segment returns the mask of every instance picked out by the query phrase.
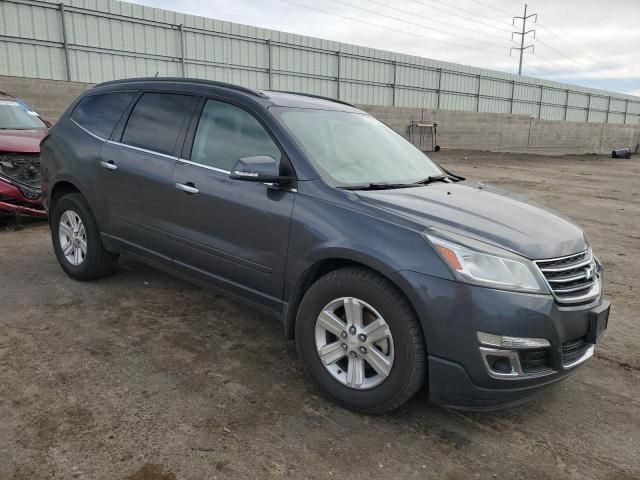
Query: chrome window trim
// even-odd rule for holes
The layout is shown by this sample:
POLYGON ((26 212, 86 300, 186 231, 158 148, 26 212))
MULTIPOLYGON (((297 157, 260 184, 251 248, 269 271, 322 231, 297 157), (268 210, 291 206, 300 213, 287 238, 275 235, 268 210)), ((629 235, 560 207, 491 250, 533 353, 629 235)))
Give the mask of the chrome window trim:
MULTIPOLYGON (((177 158, 178 162, 198 167, 213 171, 224 174, 229 175, 231 174, 231 171, 203 164, 182 158, 177 158)), ((297 188, 279 188, 283 191, 288 191, 293 193, 297 193, 297 188)), ((276 186, 273 183, 263 182, 263 184, 269 187, 276 186)))
POLYGON ((69 120, 82 130, 93 137, 103 142, 107 142, 107 140, 93 133, 86 128, 81 125, 71 117, 69 117, 69 120))
POLYGON ((177 158, 177 161, 187 164, 195 166, 214 171, 221 173, 227 174, 227 175, 231 173, 231 171, 203 164, 182 158, 177 158))
POLYGON ((579 358, 574 361, 567 364, 563 363, 563 367, 565 370, 568 369, 572 368, 579 365, 583 363, 594 355, 595 347, 595 345, 591 345, 579 358))
POLYGON ((145 153, 156 155, 166 158, 174 160, 178 160, 178 157, 151 150, 146 149, 111 140, 106 140, 107 143, 128 148, 145 153))

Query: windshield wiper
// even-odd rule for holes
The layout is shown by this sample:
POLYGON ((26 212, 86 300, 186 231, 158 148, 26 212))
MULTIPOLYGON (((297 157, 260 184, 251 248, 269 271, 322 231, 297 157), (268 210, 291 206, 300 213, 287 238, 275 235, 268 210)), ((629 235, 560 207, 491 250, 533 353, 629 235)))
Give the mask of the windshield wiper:
POLYGON ((370 183, 366 185, 346 186, 336 187, 345 190, 385 190, 390 189, 409 188, 419 186, 415 183, 370 183))
POLYGON ((434 175, 414 183, 417 185, 426 185, 437 182, 451 183, 454 181, 458 181, 458 180, 450 176, 446 175, 434 175))

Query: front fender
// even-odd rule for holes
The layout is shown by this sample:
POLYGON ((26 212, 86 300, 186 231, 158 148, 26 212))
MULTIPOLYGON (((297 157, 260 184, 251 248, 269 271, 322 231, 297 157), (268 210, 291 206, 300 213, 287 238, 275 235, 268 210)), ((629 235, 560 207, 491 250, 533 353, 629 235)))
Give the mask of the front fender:
POLYGON ((372 215, 367 209, 362 210, 320 200, 306 196, 299 196, 296 201, 292 218, 291 234, 287 259, 284 299, 289 299, 291 295, 309 268, 321 261, 337 259, 362 264, 386 276, 396 271, 405 270, 420 272, 447 279, 453 279, 449 269, 433 249, 420 235, 420 230, 407 225, 402 219, 395 224, 393 214, 382 212, 378 215, 372 215))

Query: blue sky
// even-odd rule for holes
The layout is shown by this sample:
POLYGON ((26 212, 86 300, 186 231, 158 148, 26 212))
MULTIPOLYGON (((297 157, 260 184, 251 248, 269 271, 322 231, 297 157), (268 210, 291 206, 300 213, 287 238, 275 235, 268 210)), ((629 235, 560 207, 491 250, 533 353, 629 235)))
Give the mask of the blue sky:
MULTIPOLYGON (((524 0, 458 0, 454 2, 439 0, 135 0, 136 3, 214 18, 398 52, 503 71, 517 74, 517 51, 509 55, 510 48, 519 45, 511 39, 511 31, 520 29, 519 20, 513 28, 511 16, 523 14, 524 0)), ((536 47, 525 52, 523 74, 568 83, 640 95, 640 29, 636 25, 640 17, 640 0, 534 0, 528 4, 528 13, 538 13, 536 24, 532 19, 527 29, 536 29, 535 38, 529 33, 526 43, 536 47)))

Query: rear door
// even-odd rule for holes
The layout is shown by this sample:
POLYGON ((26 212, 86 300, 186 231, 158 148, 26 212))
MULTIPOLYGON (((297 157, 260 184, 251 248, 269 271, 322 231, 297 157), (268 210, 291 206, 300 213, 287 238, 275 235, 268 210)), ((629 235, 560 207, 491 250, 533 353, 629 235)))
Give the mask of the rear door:
POLYGON ((291 174, 290 166, 275 141, 254 114, 237 105, 209 98, 203 106, 200 117, 195 119, 185 150, 185 159, 178 160, 173 176, 174 190, 171 240, 175 243, 174 266, 179 270, 274 310, 280 309, 290 222, 295 195, 294 190, 279 190, 263 184, 229 179, 229 173, 239 158, 260 155, 270 155, 281 163, 281 170, 291 174), (192 187, 192 192, 180 190, 183 186, 192 187))
POLYGON ((186 128, 197 103, 197 97, 172 93, 144 92, 133 107, 128 117, 114 133, 111 139, 103 146, 98 171, 97 183, 100 200, 108 211, 108 225, 105 232, 125 244, 132 250, 161 262, 170 264, 171 258, 169 247, 167 213, 171 206, 174 189, 171 179, 176 160, 176 151, 182 144, 186 128))

